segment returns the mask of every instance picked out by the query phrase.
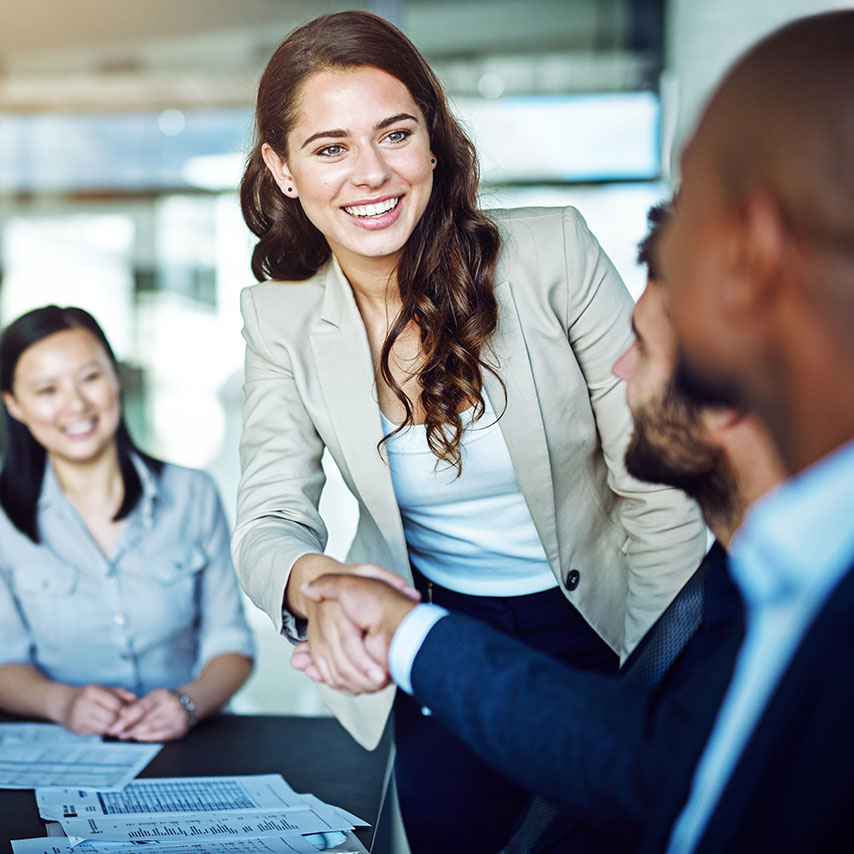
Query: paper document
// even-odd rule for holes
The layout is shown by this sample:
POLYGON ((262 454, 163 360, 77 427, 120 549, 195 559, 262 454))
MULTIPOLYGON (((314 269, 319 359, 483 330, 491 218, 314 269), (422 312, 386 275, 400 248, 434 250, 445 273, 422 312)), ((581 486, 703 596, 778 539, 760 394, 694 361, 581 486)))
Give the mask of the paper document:
POLYGON ((333 814, 328 817, 320 816, 311 808, 305 809, 253 812, 189 813, 179 816, 164 815, 156 818, 148 816, 64 819, 60 821, 67 836, 72 840, 136 841, 140 842, 191 839, 233 839, 256 836, 299 835, 351 829, 351 824, 333 814))
MULTIPOLYGON (((247 838, 239 840, 217 842, 211 841, 206 842, 152 843, 151 850, 157 854, 318 854, 318 849, 302 836, 281 837, 247 838)), ((94 843, 84 842, 72 847, 70 841, 54 838, 50 838, 11 841, 13 854, 140 854, 140 847, 138 843, 118 844, 114 843, 94 843)))
POLYGON ((4 736, 0 742, 0 788, 27 789, 41 787, 72 787, 76 789, 112 790, 121 789, 135 777, 162 748, 162 744, 134 744, 72 741, 63 739, 56 741, 36 739, 26 740, 4 736))
POLYGON ((345 811, 329 805, 311 795, 297 794, 279 774, 225 777, 153 778, 134 780, 121 792, 87 792, 76 789, 40 789, 35 793, 40 814, 46 820, 58 821, 72 845, 85 841, 96 842, 106 851, 108 842, 157 843, 155 850, 162 854, 164 845, 205 839, 218 842, 251 839, 259 837, 288 838, 317 833, 346 832, 362 822, 345 811))
POLYGON ((58 724, 21 722, 19 723, 0 723, 0 740, 9 739, 29 741, 44 741, 55 742, 60 741, 72 743, 99 743, 102 739, 97 735, 81 735, 70 731, 58 724))
MULTIPOLYGON (((201 813, 228 810, 242 811, 290 809, 304 809, 308 807, 304 796, 298 794, 277 774, 263 775, 171 778, 145 778, 132 781, 123 791, 106 793, 77 791, 73 789, 40 789, 35 793, 40 815, 43 819, 59 821, 65 819, 89 817, 177 814, 196 812, 201 813)), ((316 802, 327 809, 335 809, 318 801, 316 802)))

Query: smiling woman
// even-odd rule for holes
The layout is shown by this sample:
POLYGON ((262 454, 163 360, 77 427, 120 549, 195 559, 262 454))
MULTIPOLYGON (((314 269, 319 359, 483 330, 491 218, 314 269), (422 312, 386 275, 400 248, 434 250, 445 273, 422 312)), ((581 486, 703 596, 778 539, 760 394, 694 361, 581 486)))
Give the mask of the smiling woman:
POLYGON ((287 36, 259 81, 255 142, 241 186, 243 217, 258 239, 251 265, 260 282, 242 293, 246 363, 242 473, 232 554, 246 592, 298 646, 291 661, 321 683, 322 697, 361 743, 374 747, 394 706, 396 782, 412 852, 493 852, 502 848, 527 794, 482 763, 403 692, 390 691, 386 663, 371 659, 360 630, 333 601, 312 601, 301 588, 327 572, 371 576, 489 622, 568 664, 610 674, 701 560, 705 537, 697 510, 672 490, 642 485, 627 475, 622 460, 631 425, 622 387, 609 368, 631 340, 631 299, 577 210, 478 211, 478 161, 433 72, 405 36, 381 18, 359 11, 319 18, 287 36), (324 450, 329 450, 359 504, 360 519, 347 564, 323 555, 327 532, 318 511, 324 450))
POLYGON ((363 269, 366 276, 387 278, 398 262, 404 246, 423 215, 432 191, 435 163, 423 115, 403 82, 376 68, 364 67, 313 74, 304 82, 299 102, 312 104, 312 111, 300 110, 289 134, 285 155, 280 158, 269 144, 262 145, 263 158, 280 189, 290 198, 299 199, 306 216, 324 236, 332 252, 345 269, 363 269), (316 130, 332 126, 344 117, 349 121, 347 127, 330 130, 316 130))
POLYGON ((7 327, 0 339, 0 385, 6 412, 7 444, 0 481, 0 708, 23 715, 51 719, 74 731, 148 741, 181 738, 197 719, 218 710, 243 683, 251 671, 252 647, 228 553, 228 532, 217 494, 207 475, 154 460, 135 448, 122 419, 117 363, 109 344, 97 322, 82 309, 47 306, 23 315, 7 327))

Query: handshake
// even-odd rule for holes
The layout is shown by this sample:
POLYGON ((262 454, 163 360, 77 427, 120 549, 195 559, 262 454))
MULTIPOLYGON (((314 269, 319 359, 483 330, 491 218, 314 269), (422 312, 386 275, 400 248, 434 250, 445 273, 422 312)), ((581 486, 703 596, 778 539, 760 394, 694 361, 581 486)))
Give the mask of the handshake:
POLYGON ((301 608, 308 618, 308 641, 297 645, 291 656, 291 666, 304 672, 312 679, 347 694, 371 693, 380 690, 392 682, 389 666, 389 651, 395 632, 403 620, 420 600, 420 594, 398 575, 373 564, 338 565, 344 572, 323 574, 299 586, 301 608))

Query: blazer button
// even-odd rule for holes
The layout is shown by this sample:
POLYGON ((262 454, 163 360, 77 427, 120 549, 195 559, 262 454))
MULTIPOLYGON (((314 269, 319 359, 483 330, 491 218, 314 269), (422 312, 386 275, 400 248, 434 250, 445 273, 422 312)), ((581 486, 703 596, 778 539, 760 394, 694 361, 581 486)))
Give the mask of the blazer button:
POLYGON ((580 574, 577 570, 573 569, 569 573, 567 577, 566 584, 567 590, 573 591, 577 588, 580 580, 580 574))

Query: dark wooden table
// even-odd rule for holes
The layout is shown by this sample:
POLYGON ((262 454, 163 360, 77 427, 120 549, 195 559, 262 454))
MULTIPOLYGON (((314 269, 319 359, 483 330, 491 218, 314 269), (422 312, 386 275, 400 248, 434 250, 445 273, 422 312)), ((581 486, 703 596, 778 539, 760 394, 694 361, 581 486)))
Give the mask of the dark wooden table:
MULTIPOLYGON (((391 741, 388 729, 379 747, 371 752, 361 749, 334 718, 220 715, 203 722, 182 741, 167 744, 142 772, 140 777, 205 776, 281 773, 290 786, 299 793, 311 793, 329 803, 343 808, 370 823, 372 827, 356 829, 357 838, 370 850, 381 807, 382 787, 391 741)), ((0 790, 0 853, 11 852, 10 839, 45 836, 45 825, 39 816, 33 790, 0 790)), ((14 720, 4 715, 2 720, 14 720)))

